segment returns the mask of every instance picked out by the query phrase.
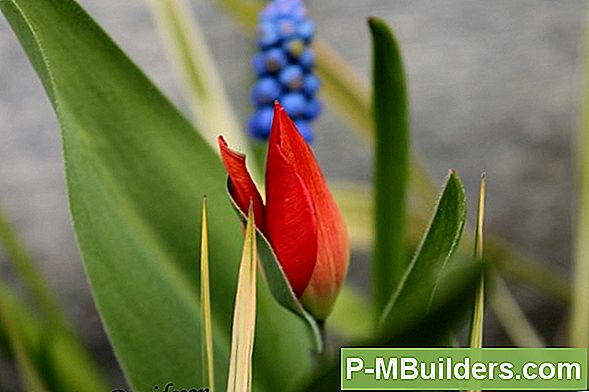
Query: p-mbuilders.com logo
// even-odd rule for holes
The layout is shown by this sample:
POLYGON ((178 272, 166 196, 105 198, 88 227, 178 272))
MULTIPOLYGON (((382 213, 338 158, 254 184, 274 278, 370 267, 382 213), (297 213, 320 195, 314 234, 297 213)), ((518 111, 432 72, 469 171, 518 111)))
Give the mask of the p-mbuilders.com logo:
POLYGON ((463 348, 417 348, 413 349, 379 348, 341 348, 341 390, 348 390, 574 390, 578 391, 587 389, 587 349, 554 348, 538 349, 498 348, 473 349, 463 348))

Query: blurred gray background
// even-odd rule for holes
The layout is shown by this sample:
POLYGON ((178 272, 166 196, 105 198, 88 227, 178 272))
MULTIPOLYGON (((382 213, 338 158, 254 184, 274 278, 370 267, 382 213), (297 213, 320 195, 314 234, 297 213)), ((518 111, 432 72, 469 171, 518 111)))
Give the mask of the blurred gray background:
MULTIPOLYGON (((457 170, 466 185, 472 214, 480 171, 488 172, 488 229, 517 244, 521 249, 540 257, 565 274, 569 270, 574 188, 574 153, 581 80, 582 50, 586 10, 585 0, 447 0, 324 0, 310 2, 309 8, 319 27, 318 35, 338 49, 368 80, 370 67, 370 41, 365 22, 368 15, 384 17, 394 29, 404 53, 411 99, 413 146, 425 159, 434 179, 440 185, 449 167, 457 170)), ((56 289, 86 340, 115 377, 117 385, 122 384, 95 311, 83 273, 68 215, 57 122, 43 89, 5 20, 0 16, 0 202, 25 241, 51 286, 56 289)), ((83 0, 79 1, 170 98, 186 109, 178 83, 159 40, 146 0, 83 0)), ((193 0, 195 13, 205 30, 227 88, 243 121, 249 112, 250 57, 253 44, 241 35, 239 26, 205 0, 193 0)), ((370 182, 371 149, 327 107, 326 114, 317 125, 315 149, 328 177, 370 182)), ((533 320, 544 326, 543 331, 550 339, 565 316, 559 306, 526 290, 516 291, 533 320)), ((4 253, 0 250, 0 274, 13 277, 4 253)), ((504 345, 509 343, 499 330, 489 339, 492 344, 504 345)), ((0 378, 12 370, 0 365, 0 378)), ((352 262, 361 263, 367 258, 359 256, 352 262)), ((368 277, 354 276, 354 281, 361 282, 368 277)), ((353 264, 352 272, 362 268, 353 264)))

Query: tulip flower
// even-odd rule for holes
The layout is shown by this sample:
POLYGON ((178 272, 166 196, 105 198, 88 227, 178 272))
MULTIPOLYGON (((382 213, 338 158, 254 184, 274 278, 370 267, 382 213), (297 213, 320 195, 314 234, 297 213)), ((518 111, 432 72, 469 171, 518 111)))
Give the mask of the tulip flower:
POLYGON ((268 240, 295 294, 305 308, 319 320, 324 320, 330 313, 347 271, 349 256, 348 234, 340 212, 328 188, 320 168, 311 150, 282 106, 276 102, 269 141, 265 181, 266 185, 266 199, 265 204, 247 169, 245 156, 229 148, 222 135, 218 140, 222 158, 230 179, 230 193, 239 208, 246 214, 252 202, 257 227, 268 240))

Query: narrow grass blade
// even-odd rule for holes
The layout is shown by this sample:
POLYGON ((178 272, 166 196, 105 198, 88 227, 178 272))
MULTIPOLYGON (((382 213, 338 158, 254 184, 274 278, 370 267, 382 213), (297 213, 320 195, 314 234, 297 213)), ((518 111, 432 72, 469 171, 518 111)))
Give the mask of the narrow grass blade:
POLYGON ((517 347, 539 348, 547 346, 545 341, 527 318, 503 279, 499 274, 495 273, 493 277, 489 280, 492 286, 490 291, 489 300, 491 308, 510 339, 517 347))
MULTIPOLYGON (((181 78, 181 87, 183 87, 199 131, 203 133, 204 138, 216 149, 216 140, 219 132, 223 132, 242 152, 247 153, 248 145, 245 135, 234 112, 204 36, 187 0, 150 0, 151 8, 171 60, 181 78)), ((255 162, 249 162, 249 168, 255 162)))
POLYGON ((208 225, 207 218, 206 195, 202 202, 202 214, 201 245, 201 258, 200 262, 201 270, 200 288, 201 300, 202 336, 202 349, 203 379, 204 385, 208 386, 210 392, 215 392, 214 379, 214 370, 215 366, 214 362, 213 339, 212 317, 210 293, 210 280, 208 250, 208 225))
POLYGON ((18 237, 1 208, 0 209, 0 242, 4 247, 11 262, 15 270, 26 285, 36 303, 38 304, 40 312, 45 320, 54 327, 60 327, 67 328, 66 316, 61 309, 54 294, 47 285, 40 272, 26 250, 24 245, 18 237))
MULTIPOLYGON (((19 277, 25 284, 36 306, 35 311, 40 321, 29 320, 26 324, 35 324, 37 332, 44 331, 52 331, 53 335, 57 336, 54 341, 56 347, 51 349, 52 354, 69 353, 71 358, 75 358, 76 367, 63 368, 58 370, 60 377, 70 379, 76 387, 83 386, 86 391, 97 391, 106 389, 106 383, 103 379, 99 367, 94 361, 72 326, 65 313, 60 306, 54 292, 49 288, 16 232, 9 222, 0 206, 0 243, 4 248, 8 257, 19 277), (77 370, 79 374, 76 380, 70 375, 77 370)), ((13 300, 9 300, 9 290, 2 285, 0 292, 0 301, 4 301, 3 308, 0 313, 4 312, 6 318, 12 318, 16 309, 20 308, 20 314, 29 311, 24 304, 18 304, 13 300)), ((9 320, 4 323, 8 332, 11 328, 9 320)), ((17 346, 16 351, 21 350, 17 346)))
POLYGON ((21 333, 18 326, 9 315, 9 311, 5 302, 5 297, 0 294, 0 328, 2 328, 8 339, 13 357, 17 366, 23 390, 39 392, 49 392, 41 375, 36 365, 33 354, 28 348, 25 339, 21 333))
POLYGON ((227 392, 250 392, 252 381, 252 357, 255 333, 256 305, 256 265, 257 261, 256 254, 256 233, 253 212, 251 206, 248 215, 243 251, 241 263, 239 271, 232 329, 232 338, 227 392))
MULTIPOLYGON (((483 344, 484 319, 485 297, 485 275, 482 273, 480 280, 475 296, 474 306, 471 321, 469 336, 469 347, 474 348, 482 348, 483 344)), ((483 237, 486 193, 486 175, 483 173, 481 177, 479 195, 478 208, 475 233, 474 250, 474 261, 480 263, 483 261, 483 237)), ((481 392, 472 390, 469 392, 481 392)))
POLYGON ((409 147, 408 110, 407 91, 401 55, 396 41, 391 31, 384 22, 376 18, 370 18, 369 23, 373 44, 373 106, 375 130, 374 151, 374 202, 375 236, 373 252, 373 274, 374 294, 377 313, 381 313, 399 283, 408 264, 406 236, 406 209, 409 147))
MULTIPOLYGON (((476 295, 471 323, 469 338, 469 346, 472 348, 482 348, 483 338, 484 313, 485 295, 485 279, 483 274, 476 295)), ((475 262, 482 262, 483 256, 483 236, 486 192, 486 177, 484 173, 481 178, 479 196, 479 200, 476 224, 474 252, 474 256, 475 262)))
POLYGON ((582 124, 578 167, 579 171, 579 191, 577 203, 576 228, 574 247, 573 287, 570 332, 570 345, 577 347, 589 347, 589 27, 585 37, 585 49, 584 94, 582 113, 582 124))

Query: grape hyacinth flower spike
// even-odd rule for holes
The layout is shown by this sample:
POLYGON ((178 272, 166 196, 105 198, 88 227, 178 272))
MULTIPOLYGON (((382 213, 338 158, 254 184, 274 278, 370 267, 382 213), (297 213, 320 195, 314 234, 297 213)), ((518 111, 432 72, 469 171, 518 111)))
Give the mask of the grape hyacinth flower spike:
POLYGON ((271 0, 260 13, 257 31, 257 51, 252 62, 257 79, 251 91, 251 99, 255 110, 249 120, 248 129, 251 136, 260 140, 268 140, 272 123, 273 110, 272 106, 275 100, 280 101, 288 114, 295 122, 299 131, 307 142, 311 142, 313 138, 313 130, 310 123, 321 115, 322 105, 317 96, 320 83, 314 72, 315 56, 311 45, 315 31, 315 25, 307 16, 306 8, 302 0, 271 0))
POLYGON ((268 240, 281 266, 293 292, 307 311, 318 320, 325 320, 331 311, 347 272, 349 257, 349 242, 345 224, 312 151, 280 104, 276 103, 267 156, 265 189, 266 198, 264 202, 246 167, 245 156, 229 148, 227 143, 221 135, 218 141, 222 159, 230 179, 230 195, 244 215, 252 202, 257 227, 268 240))

